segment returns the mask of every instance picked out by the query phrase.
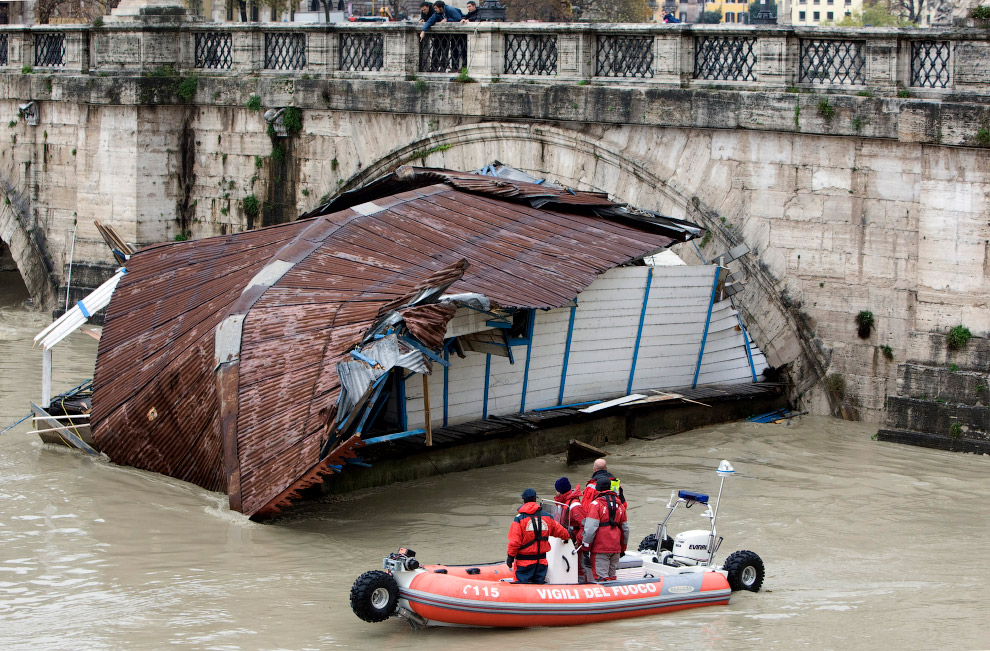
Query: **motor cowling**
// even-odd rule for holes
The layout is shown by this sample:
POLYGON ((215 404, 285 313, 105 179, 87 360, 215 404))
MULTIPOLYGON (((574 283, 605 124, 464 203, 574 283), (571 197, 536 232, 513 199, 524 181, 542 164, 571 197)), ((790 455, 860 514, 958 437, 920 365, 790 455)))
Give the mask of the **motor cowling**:
POLYGON ((708 562, 709 556, 709 551, 710 531, 706 530, 689 530, 678 534, 674 537, 673 552, 673 556, 678 560, 684 561, 685 560, 693 561, 693 564, 708 562))

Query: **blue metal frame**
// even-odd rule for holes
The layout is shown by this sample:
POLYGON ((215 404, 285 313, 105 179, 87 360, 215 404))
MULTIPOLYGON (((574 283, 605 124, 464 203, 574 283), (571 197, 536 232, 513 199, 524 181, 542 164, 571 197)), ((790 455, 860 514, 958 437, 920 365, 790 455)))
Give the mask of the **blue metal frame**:
POLYGON ((638 352, 642 335, 647 307, 649 302, 650 292, 653 274, 653 267, 649 267, 642 306, 635 343, 627 389, 627 395, 632 393, 632 389, 638 357, 638 352))
POLYGON ((425 429, 414 429, 376 437, 364 440, 365 445, 369 445, 402 438, 419 434, 425 434, 425 429))
POLYGON ((487 354, 486 356, 485 379, 483 405, 482 419, 485 420, 487 419, 488 404, 489 396, 490 374, 491 360, 491 354, 487 354))
POLYGON ((747 330, 741 320, 741 318, 737 312, 737 320, 743 333, 745 350, 751 371, 752 377, 754 383, 758 381, 753 360, 752 358, 748 336, 747 330))
POLYGON ((404 342, 415 348, 432 360, 445 366, 450 364, 437 354, 419 342, 408 336, 404 335, 400 337, 404 342))
POLYGON ((572 340, 573 330, 575 320, 576 306, 573 306, 570 311, 568 330, 565 347, 558 397, 558 406, 562 405, 565 388, 567 370, 569 358, 569 354, 572 340))
POLYGON ((594 401, 566 404, 568 405, 559 405, 551 407, 539 408, 531 410, 534 412, 541 412, 554 410, 568 408, 598 404, 603 401, 599 400, 594 400, 594 401))
POLYGON ((696 388, 707 338, 714 301, 721 270, 722 269, 716 266, 714 277, 705 325, 694 376, 692 384, 692 388, 696 388))
POLYGON ((399 424, 404 431, 407 427, 407 417, 406 394, 405 385, 406 379, 404 371, 401 367, 395 367, 398 371, 396 377, 399 424))
POLYGON ((529 318, 527 330, 527 355, 524 372, 524 376, 521 397, 520 414, 525 413, 525 404, 528 385, 528 377, 530 366, 531 353, 532 347, 533 333, 535 325, 535 309, 529 309, 529 318))
POLYGON ((448 364, 444 366, 443 389, 443 425, 445 428, 448 424, 448 397, 449 377, 449 352, 446 345, 444 347, 444 358, 448 363, 448 364))

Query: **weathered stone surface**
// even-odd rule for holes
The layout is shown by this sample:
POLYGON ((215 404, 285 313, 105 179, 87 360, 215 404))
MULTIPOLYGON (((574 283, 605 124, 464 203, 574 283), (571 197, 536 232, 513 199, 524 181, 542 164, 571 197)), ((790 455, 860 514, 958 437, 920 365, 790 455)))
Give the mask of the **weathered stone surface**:
MULTIPOLYGON (((659 29, 653 54, 664 57, 655 80, 585 80, 593 75, 593 34, 583 27, 561 27, 561 73, 557 80, 508 78, 495 83, 451 83, 452 74, 428 74, 406 81, 416 70, 415 33, 386 28, 388 71, 377 73, 277 73, 261 70, 265 27, 232 28, 234 60, 231 73, 200 70, 192 102, 178 97, 179 84, 191 76, 191 33, 164 27, 136 32, 113 27, 89 34, 95 74, 21 74, 12 66, 0 75, 0 124, 11 122, 0 157, 0 177, 24 203, 19 223, 7 217, 2 233, 22 274, 37 287, 65 282, 75 230, 76 293, 115 267, 91 220, 100 218, 138 246, 179 237, 219 235, 249 227, 242 201, 251 194, 265 202, 276 185, 291 205, 281 215, 310 210, 324 197, 374 178, 403 162, 470 170, 496 159, 577 187, 602 190, 634 205, 702 223, 712 231, 711 241, 699 251, 707 259, 742 242, 753 251, 731 265, 747 278, 738 306, 748 327, 774 366, 791 365, 792 396, 816 412, 845 413, 880 421, 898 380, 898 363, 945 364, 951 355, 928 339, 961 322, 979 336, 990 330, 990 223, 990 155, 973 144, 986 111, 970 99, 987 87, 917 92, 926 99, 829 94, 832 118, 818 109, 823 94, 785 92, 792 36, 785 29, 767 42, 764 71, 776 75, 774 83, 714 82, 711 89, 692 79, 691 30, 675 38, 659 29), (292 105, 302 108, 303 130, 291 140, 286 168, 274 165, 263 109, 292 105), (857 338, 854 317, 861 309, 874 312, 877 324, 867 341, 857 338), (17 104, 34 99, 41 113, 38 127, 18 119, 17 104), (825 374, 845 378, 844 396, 830 395, 819 386, 825 374), (174 60, 178 75, 143 76, 174 60), (262 112, 244 107, 253 94, 261 98, 262 112), (878 353, 890 345, 894 362, 878 353), (42 233, 43 251, 29 233, 42 233)), ((484 80, 502 62, 497 26, 476 41, 486 58, 471 60, 470 74, 484 80)), ((336 66, 339 33, 309 30, 310 65, 336 66)), ((897 82, 888 65, 892 52, 877 41, 869 73, 882 86, 897 82)), ((678 250, 685 258, 700 261, 691 244, 678 250)), ((23 38, 10 51, 23 59, 23 38)))

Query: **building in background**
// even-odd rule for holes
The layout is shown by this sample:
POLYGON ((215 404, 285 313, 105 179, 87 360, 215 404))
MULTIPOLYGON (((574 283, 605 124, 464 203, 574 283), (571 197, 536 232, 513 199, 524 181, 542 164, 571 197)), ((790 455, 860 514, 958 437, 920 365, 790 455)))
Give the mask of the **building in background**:
POLYGON ((844 17, 853 15, 863 11, 863 0, 789 0, 789 7, 790 23, 797 26, 818 25, 840 22, 844 17))

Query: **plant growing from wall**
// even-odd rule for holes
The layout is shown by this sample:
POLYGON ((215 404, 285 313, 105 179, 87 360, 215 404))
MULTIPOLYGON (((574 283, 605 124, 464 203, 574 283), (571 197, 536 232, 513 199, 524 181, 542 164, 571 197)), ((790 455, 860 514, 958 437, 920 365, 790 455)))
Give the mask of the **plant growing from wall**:
POLYGON ((841 375, 834 373, 827 375, 824 379, 824 385, 827 391, 838 401, 842 401, 845 396, 846 385, 845 380, 841 375))
POLYGON ((874 324, 874 314, 870 311, 860 311, 855 318, 855 321, 858 327, 858 336, 863 339, 869 338, 874 324))
POLYGON ((963 428, 961 424, 957 421, 951 424, 949 430, 949 435, 954 439, 958 439, 962 436, 963 428))
POLYGON ((893 360, 894 356, 891 346, 887 345, 882 345, 879 347, 882 354, 887 361, 893 360))
POLYGON ((958 350, 965 348, 972 336, 970 330, 966 327, 962 325, 957 325, 950 330, 946 336, 946 343, 949 350, 958 350))
POLYGON ((252 194, 245 197, 242 201, 242 209, 246 216, 253 220, 258 217, 260 209, 260 202, 254 194, 252 194))
POLYGON ((252 94, 247 101, 245 105, 248 109, 255 111, 260 110, 262 105, 260 96, 252 94))
POLYGON ((185 102, 191 102, 194 98, 196 94, 198 86, 198 78, 195 74, 190 76, 183 78, 179 83, 176 89, 176 94, 185 102))
POLYGON ((976 136, 976 140, 979 145, 983 147, 987 147, 990 146, 990 128, 982 127, 978 129, 976 136))
POLYGON ((835 108, 830 103, 828 97, 821 97, 818 102, 817 109, 819 115, 827 121, 831 120, 835 116, 836 112, 835 108))
POLYGON ((980 4, 982 5, 977 5, 971 8, 968 15, 980 24, 986 27, 990 20, 990 6, 980 4))

